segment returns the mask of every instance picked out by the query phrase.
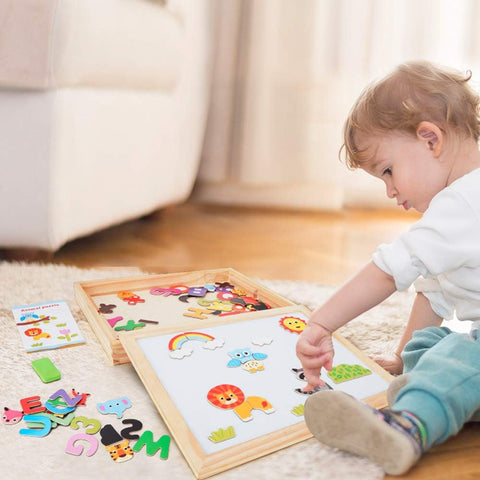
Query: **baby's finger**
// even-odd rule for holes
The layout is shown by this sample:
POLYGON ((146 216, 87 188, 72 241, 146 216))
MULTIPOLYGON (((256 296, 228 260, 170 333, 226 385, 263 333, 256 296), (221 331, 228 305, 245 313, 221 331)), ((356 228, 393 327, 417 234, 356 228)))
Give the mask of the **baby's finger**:
POLYGON ((308 385, 312 386, 313 387, 309 389, 312 390, 317 386, 325 386, 325 384, 322 379, 321 381, 320 375, 320 371, 318 370, 309 370, 304 369, 304 375, 308 385))

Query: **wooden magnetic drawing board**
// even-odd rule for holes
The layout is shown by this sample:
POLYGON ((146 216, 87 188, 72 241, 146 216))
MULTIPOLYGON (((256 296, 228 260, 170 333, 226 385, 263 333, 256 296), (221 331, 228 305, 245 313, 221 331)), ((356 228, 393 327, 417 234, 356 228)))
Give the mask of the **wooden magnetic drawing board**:
MULTIPOLYGON (((181 329, 165 328, 134 332, 128 335, 120 334, 120 339, 133 365, 195 475, 199 478, 205 478, 311 437, 303 419, 303 408, 307 395, 297 391, 307 385, 294 370, 301 367, 295 353, 296 340, 311 312, 304 306, 290 306, 232 317, 228 320, 196 321, 181 329)), ((346 392, 378 408, 386 406, 385 392, 391 379, 390 375, 345 339, 334 335, 335 354, 334 367, 361 372, 354 379, 343 381, 340 372, 335 379, 323 375, 324 381, 332 388, 346 392)))

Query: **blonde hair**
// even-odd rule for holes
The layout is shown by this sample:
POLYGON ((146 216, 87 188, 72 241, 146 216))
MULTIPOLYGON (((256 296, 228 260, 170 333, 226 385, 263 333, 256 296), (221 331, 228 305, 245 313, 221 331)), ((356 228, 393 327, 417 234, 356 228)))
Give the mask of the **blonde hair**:
POLYGON ((359 134, 363 137, 385 134, 394 131, 415 135, 418 125, 423 121, 429 121, 435 124, 445 132, 452 132, 478 141, 480 134, 479 108, 480 98, 467 83, 471 77, 471 72, 464 74, 425 62, 409 62, 399 66, 390 74, 383 79, 368 86, 362 93, 354 105, 344 125, 344 142, 340 150, 340 156, 344 150, 346 164, 351 168, 357 168, 370 159, 372 153, 365 149, 359 149, 357 144, 359 134))

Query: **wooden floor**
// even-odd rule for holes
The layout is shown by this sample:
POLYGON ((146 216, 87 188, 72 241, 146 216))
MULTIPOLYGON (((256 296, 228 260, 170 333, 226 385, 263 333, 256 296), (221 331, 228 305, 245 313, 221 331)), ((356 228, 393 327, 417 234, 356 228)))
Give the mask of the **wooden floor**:
POLYGON ((215 268, 232 267, 247 275, 267 279, 286 279, 319 282, 327 284, 340 284, 370 259, 371 255, 378 243, 391 240, 399 233, 407 228, 417 217, 400 212, 386 211, 373 213, 368 211, 350 211, 338 213, 283 212, 267 210, 238 209, 190 205, 185 205, 168 209, 140 220, 130 222, 70 243, 57 252, 51 260, 83 267, 110 266, 139 266, 147 270, 162 273, 215 268))
MULTIPOLYGON (((259 278, 300 280, 336 285, 343 282, 370 259, 375 247, 382 242, 387 242, 406 229, 418 217, 404 212, 347 211, 335 214, 317 213, 283 212, 186 205, 166 210, 143 219, 127 223, 70 243, 47 260, 81 267, 138 266, 149 272, 162 273, 228 267, 232 267, 247 275, 259 278)), ((458 436, 431 450, 409 474, 400 478, 412 480, 467 480, 480 479, 480 424, 468 424, 458 436)))

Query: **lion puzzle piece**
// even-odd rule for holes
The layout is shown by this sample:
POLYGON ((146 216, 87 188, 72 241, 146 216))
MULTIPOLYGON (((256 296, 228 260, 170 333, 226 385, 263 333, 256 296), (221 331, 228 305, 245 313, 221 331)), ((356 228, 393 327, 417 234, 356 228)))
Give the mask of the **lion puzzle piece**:
POLYGON ((237 367, 241 366, 245 370, 251 373, 264 370, 264 366, 261 360, 265 359, 269 355, 259 352, 252 352, 249 348, 245 347, 228 352, 228 354, 232 359, 228 362, 227 367, 237 367))
POLYGON ((264 398, 259 396, 252 396, 246 397, 241 389, 234 385, 222 384, 211 388, 207 394, 207 398, 210 403, 216 407, 223 409, 232 409, 242 421, 246 422, 253 419, 251 412, 255 409, 261 410, 265 413, 269 414, 275 412, 275 409, 270 402, 264 398))
POLYGON ((343 363, 336 366, 332 368, 328 375, 335 383, 339 383, 355 379, 364 376, 369 375, 372 373, 370 369, 365 368, 358 364, 352 365, 347 364, 343 363))

